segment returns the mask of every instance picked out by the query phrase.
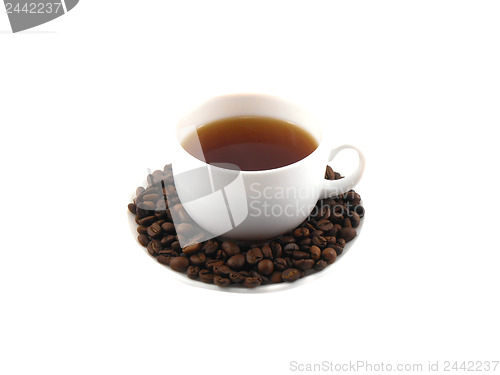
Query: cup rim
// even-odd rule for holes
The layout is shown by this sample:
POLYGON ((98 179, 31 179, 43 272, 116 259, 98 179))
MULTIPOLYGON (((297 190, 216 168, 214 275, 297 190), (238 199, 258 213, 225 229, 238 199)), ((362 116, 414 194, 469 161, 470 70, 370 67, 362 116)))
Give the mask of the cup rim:
MULTIPOLYGON (((195 107, 191 109, 193 111, 212 100, 237 97, 264 97, 273 100, 278 100, 287 104, 298 108, 303 111, 315 121, 318 123, 320 139, 319 140, 313 136, 318 141, 318 145, 315 150, 305 157, 291 164, 271 169, 255 170, 248 171, 244 170, 239 170, 239 173, 251 175, 279 172, 299 166, 305 163, 306 160, 318 154, 324 148, 323 127, 321 124, 309 110, 294 102, 279 96, 254 92, 239 92, 241 93, 236 93, 217 95, 209 98, 199 104, 195 107)), ((217 166, 206 162, 195 157, 184 148, 177 135, 177 132, 181 123, 179 119, 175 128, 176 133, 175 136, 177 146, 190 157, 206 165, 219 168, 223 170, 232 170, 227 168, 217 166)), ((300 123, 291 122, 295 125, 300 127, 310 133, 309 129, 304 128, 300 123)), ((219 119, 223 119, 226 117, 222 117, 219 119)), ((184 115, 181 119, 185 117, 184 115)))

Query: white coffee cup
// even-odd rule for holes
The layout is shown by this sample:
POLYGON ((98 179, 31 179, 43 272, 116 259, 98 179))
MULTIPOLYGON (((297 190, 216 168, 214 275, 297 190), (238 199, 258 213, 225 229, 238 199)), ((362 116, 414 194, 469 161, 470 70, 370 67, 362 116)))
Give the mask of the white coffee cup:
POLYGON ((321 125, 303 108, 286 100, 273 96, 258 94, 231 94, 210 99, 191 111, 179 121, 176 130, 177 140, 173 154, 172 167, 178 198, 193 221, 209 233, 203 240, 218 236, 237 241, 264 241, 286 233, 301 224, 310 214, 319 199, 340 195, 352 189, 361 178, 365 164, 364 156, 356 147, 348 145, 333 147, 324 139, 321 125), (242 171, 209 165, 193 156, 182 147, 183 141, 199 127, 216 120, 236 116, 259 116, 272 117, 290 122, 304 129, 314 137, 318 144, 317 149, 305 158, 292 164, 275 169, 255 171, 242 171), (358 165, 354 172, 340 180, 328 180, 324 178, 326 166, 340 151, 351 148, 358 152, 358 165))

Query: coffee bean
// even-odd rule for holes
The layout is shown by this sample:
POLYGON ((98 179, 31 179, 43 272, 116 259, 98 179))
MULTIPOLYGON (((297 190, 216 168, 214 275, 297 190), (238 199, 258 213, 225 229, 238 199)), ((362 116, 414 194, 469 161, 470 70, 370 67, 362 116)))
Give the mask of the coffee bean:
POLYGON ((325 248, 322 252, 322 258, 329 264, 333 263, 336 259, 337 258, 337 254, 335 250, 332 248, 325 248))
POLYGON ((315 261, 312 259, 300 259, 294 261, 294 266, 300 270, 304 270, 305 271, 311 269, 312 269, 315 264, 315 261))
POLYGON ((199 278, 202 282, 212 284, 214 281, 215 274, 211 273, 209 270, 205 270, 203 269, 199 271, 199 278))
POLYGON ((295 259, 305 259, 309 257, 309 253, 301 251, 293 251, 293 253, 292 257, 295 259))
POLYGON ((201 253, 194 254, 189 257, 190 263, 197 266, 200 266, 204 264, 206 260, 206 256, 205 254, 200 252, 201 253))
POLYGON ((171 258, 170 262, 170 266, 174 271, 181 272, 185 272, 187 269, 189 265, 189 261, 187 258, 178 256, 180 257, 171 258))
POLYGON ((208 270, 212 271, 213 269, 213 267, 224 264, 224 261, 220 260, 209 259, 208 261, 207 259, 205 266, 208 270))
POLYGON ((283 258, 276 258, 273 263, 276 270, 281 271, 285 270, 287 267, 287 263, 285 259, 283 258))
POLYGON ((202 245, 201 243, 197 243, 185 247, 182 249, 183 253, 184 253, 189 256, 190 255, 194 254, 200 251, 202 247, 202 245))
POLYGON ((285 257, 284 259, 285 259, 287 266, 287 268, 292 268, 293 266, 293 259, 289 257, 285 257))
POLYGON ((340 229, 337 236, 343 239, 347 242, 351 241, 356 235, 356 230, 355 228, 351 228, 347 227, 349 228, 344 228, 340 229))
POLYGON ((175 228, 175 229, 178 234, 182 234, 186 236, 194 231, 194 227, 192 224, 183 222, 183 223, 178 224, 175 228))
POLYGON ((206 253, 205 254, 209 256, 214 254, 217 252, 218 248, 219 245, 217 241, 213 240, 208 240, 208 241, 204 243, 202 247, 202 251, 206 253))
POLYGON ((162 264, 165 265, 169 265, 171 261, 172 257, 167 255, 158 255, 160 256, 156 257, 157 261, 162 264))
POLYGON ((349 217, 353 228, 357 228, 359 226, 361 218, 360 217, 356 212, 351 212, 349 217))
POLYGON ((282 248, 281 244, 277 242, 274 242, 270 244, 273 255, 273 257, 274 259, 279 258, 282 256, 282 248))
POLYGON ((315 237, 312 239, 312 243, 316 246, 321 247, 319 248, 324 248, 326 246, 327 242, 325 238, 321 236, 317 236, 319 237, 315 237))
POLYGON ((164 247, 166 247, 170 245, 175 241, 177 240, 177 237, 173 235, 169 235, 165 237, 163 237, 160 241, 161 245, 164 247))
POLYGON ((240 253, 240 248, 237 244, 232 241, 225 241, 221 244, 221 248, 224 250, 228 257, 230 257, 240 253))
POLYGON ((343 248, 343 247, 336 245, 332 245, 334 246, 331 246, 335 251, 337 255, 338 256, 342 254, 344 249, 343 248))
POLYGON ((244 281, 246 277, 237 272, 232 272, 229 274, 229 278, 231 282, 236 283, 240 283, 244 281))
POLYGON ((142 234, 138 236, 138 240, 141 245, 145 247, 149 244, 150 240, 149 237, 143 234, 142 234))
POLYGON ((279 242, 283 245, 284 245, 295 242, 296 241, 294 237, 292 236, 285 236, 281 238, 280 237, 279 242))
POLYGON ((175 228, 174 224, 169 222, 166 222, 161 225, 161 229, 166 233, 175 233, 175 228))
POLYGON ((147 228, 147 232, 149 236, 153 238, 156 237, 160 236, 161 232, 161 228, 159 224, 157 223, 153 223, 147 228))
POLYGON ((270 278, 270 279, 272 283, 281 283, 283 281, 282 278, 282 272, 278 271, 274 271, 270 278))
POLYGON ((159 250, 161 250, 161 246, 160 241, 159 241, 155 239, 149 242, 147 246, 147 249, 150 255, 154 255, 154 254, 158 253, 159 250))
POLYGON ((148 201, 155 202, 159 199, 160 195, 156 193, 150 193, 142 196, 142 200, 144 201, 148 201))
POLYGON ((363 218, 365 214, 365 210, 363 206, 359 205, 357 205, 354 210, 359 216, 361 218, 363 218))
POLYGON ((282 272, 282 278, 284 281, 291 282, 295 281, 300 278, 300 273, 298 269, 293 268, 289 268, 282 272))
POLYGON ((263 259, 263 255, 261 249, 259 248, 251 248, 246 254, 246 261, 250 264, 255 264, 259 262, 263 259))
POLYGON ((216 285, 220 287, 227 287, 232 282, 227 278, 226 278, 220 276, 215 276, 213 280, 216 285))
POLYGON ((333 229, 333 225, 329 220, 323 219, 325 220, 320 220, 317 224, 318 229, 324 232, 326 232, 332 229, 333 229))
POLYGON ((320 259, 321 255, 321 249, 318 247, 314 245, 312 247, 311 245, 310 251, 311 257, 314 261, 318 261, 320 259))
POLYGON ((347 228, 351 228, 352 226, 350 219, 347 217, 345 217, 342 223, 342 227, 347 228))
POLYGON ((344 195, 344 199, 350 202, 354 205, 356 205, 360 204, 361 200, 361 198, 359 194, 351 190, 345 194, 344 195))
POLYGON ((272 261, 268 259, 263 259, 265 260, 261 260, 258 264, 258 271, 265 276, 267 276, 271 274, 274 270, 274 266, 272 261))
POLYGON ((245 255, 241 254, 236 254, 228 259, 226 263, 228 264, 226 265, 232 269, 233 269, 237 270, 243 267, 245 263, 245 255))
POLYGON ((284 246, 283 250, 287 255, 289 255, 295 251, 299 250, 299 246, 295 243, 290 243, 284 246))
POLYGON ((264 258, 269 259, 273 259, 273 255, 271 247, 269 245, 266 245, 262 246, 261 250, 263 254, 264 258))
POLYGON ((141 196, 141 194, 145 192, 145 188, 141 186, 137 188, 136 191, 136 195, 137 197, 141 196))
POLYGON ((313 237, 323 236, 324 232, 320 230, 315 230, 311 233, 311 237, 315 238, 313 237))
POLYGON ((336 241, 336 237, 332 236, 325 236, 325 238, 327 242, 327 246, 334 245, 335 245, 337 240, 336 241))
POLYGON ((140 234, 146 235, 147 233, 147 227, 140 225, 137 228, 137 232, 140 234))
POLYGON ((309 229, 305 228, 298 228, 293 231, 293 235, 297 238, 301 238, 308 237, 309 235, 309 229))
POLYGON ((327 166, 325 176, 324 178, 330 180, 334 180, 335 178, 335 173, 331 167, 329 166, 327 166))
POLYGON ((139 220, 139 224, 147 227, 152 224, 157 220, 156 216, 148 216, 139 220))
POLYGON ((229 275, 232 271, 229 267, 223 264, 222 265, 218 265, 213 267, 213 273, 217 275, 223 276, 225 277, 229 275))
POLYGON ((137 212, 137 207, 134 203, 130 203, 128 206, 129 211, 133 214, 135 215, 137 212))
POLYGON ((193 280, 198 278, 198 276, 200 269, 198 266, 189 266, 187 270, 187 275, 190 279, 194 279, 193 280))
POLYGON ((189 221, 189 217, 187 213, 181 204, 179 203, 172 207, 173 210, 172 215, 175 215, 176 217, 178 222, 180 222, 180 223, 189 221))
POLYGON ((342 223, 342 222, 344 218, 342 214, 337 212, 334 212, 330 217, 331 222, 334 224, 338 224, 342 223))
POLYGON ((216 254, 216 259, 220 260, 225 261, 229 258, 228 257, 225 251, 223 250, 218 250, 216 254))
POLYGON ((342 238, 337 238, 336 240, 336 244, 341 247, 344 247, 346 243, 346 241, 342 238))
POLYGON ((245 277, 245 278, 241 285, 248 288, 254 288, 262 284, 262 280, 257 277, 253 277, 253 276, 251 277, 245 277))
POLYGON ((314 267, 314 268, 316 271, 320 271, 326 268, 327 264, 328 263, 324 260, 319 260, 314 267))

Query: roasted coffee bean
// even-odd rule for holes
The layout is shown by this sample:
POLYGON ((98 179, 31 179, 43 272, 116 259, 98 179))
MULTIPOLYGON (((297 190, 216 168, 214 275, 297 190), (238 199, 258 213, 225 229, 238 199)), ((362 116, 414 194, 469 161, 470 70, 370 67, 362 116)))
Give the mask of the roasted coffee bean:
POLYGON ((312 246, 300 246, 300 251, 308 252, 310 251, 310 247, 312 246))
POLYGON ((289 257, 286 257, 284 258, 287 264, 287 268, 292 268, 293 266, 293 259, 289 257))
POLYGON ((263 259, 265 260, 261 260, 258 264, 258 270, 262 275, 267 276, 271 274, 274 270, 274 266, 272 261, 268 259, 263 259))
POLYGON ((135 220, 136 224, 140 225, 141 223, 141 216, 137 215, 135 218, 135 220))
POLYGON ((150 193, 142 196, 142 200, 144 201, 148 201, 155 202, 160 198, 160 194, 154 193, 150 193))
POLYGON ((159 224, 157 223, 153 223, 147 228, 147 232, 149 236, 153 238, 156 237, 160 236, 161 232, 161 228, 159 224))
POLYGON ((181 250, 180 242, 176 240, 177 241, 172 242, 171 246, 172 250, 174 250, 178 252, 182 251, 181 250))
POLYGON ((158 253, 159 250, 161 250, 161 245, 159 240, 154 239, 150 241, 147 246, 147 249, 150 255, 154 255, 154 254, 158 253))
POLYGON ((283 245, 284 245, 296 242, 295 238, 292 236, 285 236, 281 238, 280 237, 279 242, 283 245))
POLYGON ((229 267, 232 269, 237 270, 243 267, 245 263, 245 255, 241 254, 236 254, 228 259, 226 263, 228 267, 229 267))
POLYGON ((161 225, 161 229, 166 233, 175 233, 175 226, 174 224, 169 222, 166 222, 161 225))
POLYGON ((299 243, 300 246, 310 246, 312 242, 311 238, 304 238, 300 240, 299 243))
POLYGON ((312 238, 320 236, 323 236, 324 232, 320 230, 316 230, 312 232, 311 235, 312 238))
POLYGON ((192 224, 183 222, 183 223, 178 224, 175 228, 176 232, 179 234, 187 235, 193 232, 194 228, 194 227, 192 224))
POLYGON ((308 237, 309 235, 309 229, 305 228, 298 228, 293 231, 293 235, 297 238, 301 238, 308 237))
POLYGON ((327 264, 328 263, 324 260, 319 260, 314 267, 314 268, 316 271, 320 271, 326 268, 327 264))
POLYGON ((221 244, 221 248, 224 250, 228 257, 230 257, 240 253, 240 248, 237 244, 232 241, 225 241, 221 244))
POLYGON ((240 283, 244 281, 246 277, 237 272, 232 272, 229 274, 229 278, 231 282, 236 283, 240 283))
POLYGON ((277 242, 274 242, 270 244, 273 255, 273 257, 274 259, 279 258, 282 256, 282 248, 281 244, 277 242))
POLYGON ((273 263, 276 270, 281 271, 285 270, 287 267, 287 263, 285 259, 283 258, 276 258, 273 263))
POLYGON ((230 285, 231 281, 227 278, 225 278, 220 276, 216 276, 213 278, 214 284, 220 287, 226 287, 230 285))
POLYGON ((157 210, 155 211, 155 215, 158 219, 162 219, 167 220, 168 218, 166 211, 166 210, 161 209, 163 210, 157 210))
POLYGON ((182 249, 183 253, 184 253, 189 256, 190 255, 194 254, 200 251, 202 247, 202 245, 201 243, 197 243, 185 247, 182 249))
POLYGON ((336 241, 338 243, 335 243, 339 246, 344 247, 346 243, 346 241, 342 238, 337 238, 336 241))
POLYGON ((299 246, 295 243, 288 243, 290 244, 285 245, 283 249, 283 251, 286 253, 284 254, 290 255, 295 251, 299 250, 299 246))
POLYGON ((189 266, 187 270, 187 275, 190 279, 194 279, 193 280, 198 278, 198 276, 200 269, 198 266, 189 266))
POLYGON ((269 245, 266 245, 262 246, 261 250, 263 254, 264 258, 269 259, 273 259, 273 254, 270 246, 269 245))
POLYGON ((294 267, 300 270, 304 270, 305 271, 311 269, 315 265, 315 261, 312 259, 300 259, 294 261, 294 267))
POLYGON ((209 270, 202 269, 199 273, 199 278, 202 282, 212 284, 214 281, 215 274, 211 273, 209 270))
POLYGON ((157 220, 156 216, 149 216, 142 218, 139 222, 139 224, 147 227, 152 224, 157 220))
POLYGON ((174 242, 177 241, 177 236, 173 235, 167 235, 167 236, 162 238, 160 241, 162 245, 162 246, 166 246, 170 245, 174 242))
POLYGON ((349 228, 343 228, 338 231, 338 237, 339 237, 343 239, 347 242, 351 241, 356 235, 356 230, 355 228, 351 228, 347 227, 349 228))
POLYGON ((151 201, 144 201, 140 203, 139 204, 138 208, 148 211, 155 211, 156 209, 156 203, 151 201))
POLYGON ((332 248, 325 248, 322 252, 322 257, 327 263, 328 265, 336 261, 337 255, 336 251, 332 248))
POLYGON ((229 258, 228 257, 225 251, 223 250, 218 250, 216 254, 216 259, 220 260, 225 261, 229 258))
POLYGON ((175 215, 176 217, 180 223, 189 221, 189 217, 187 213, 181 204, 177 204, 172 208, 173 210, 172 215, 175 215))
POLYGON ((257 277, 250 276, 252 277, 245 277, 244 281, 240 284, 243 285, 245 287, 250 288, 254 288, 262 284, 262 280, 257 277))
POLYGON ((332 245, 334 246, 331 246, 335 251, 337 255, 338 256, 342 254, 344 249, 343 248, 343 247, 336 245, 332 245))
POLYGON ((336 179, 335 178, 335 173, 331 167, 329 166, 327 166, 325 175, 325 179, 332 180, 336 179))
POLYGON ((310 252, 311 257, 314 261, 318 261, 320 259, 321 255, 321 249, 318 247, 314 245, 312 247, 311 245, 310 252))
POLYGON ((300 278, 300 273, 298 269, 293 268, 289 268, 282 272, 282 278, 284 281, 291 282, 295 281, 300 278))
POLYGON ((162 248, 155 253, 158 255, 167 255, 173 257, 179 256, 180 255, 176 252, 170 249, 166 249, 162 248))
POLYGON ((246 261, 250 264, 252 265, 257 263, 261 261, 263 259, 263 255, 261 249, 259 248, 251 248, 246 254, 246 261))
POLYGON ((173 259, 174 258, 168 255, 158 255, 160 256, 156 257, 157 261, 162 264, 165 265, 169 265, 171 261, 171 259, 173 259))
POLYGON ((174 271, 181 272, 185 272, 187 269, 189 265, 189 261, 186 257, 182 257, 181 256, 173 258, 170 261, 170 266, 174 271))
POLYGON ((272 283, 281 283, 283 281, 282 278, 282 272, 278 271, 274 271, 270 278, 270 279, 272 283))
POLYGON ((261 285, 264 285, 269 283, 269 279, 265 276, 255 271, 252 271, 250 272, 252 277, 256 277, 261 280, 261 285))
POLYGON ((334 245, 335 245, 337 240, 336 241, 336 237, 332 236, 325 236, 325 238, 327 242, 327 246, 334 245))
POLYGON ((206 262, 205 267, 211 271, 212 271, 214 266, 216 266, 224 264, 224 261, 220 260, 208 259, 206 262))
POLYGON ((359 194, 352 190, 344 194, 344 199, 350 202, 354 205, 356 205, 360 204, 361 200, 361 198, 359 194))
POLYGON ((147 227, 140 225, 137 228, 137 232, 140 234, 146 235, 147 233, 147 227))
POLYGON ((200 252, 201 253, 194 254, 189 257, 190 263, 197 266, 200 266, 204 264, 206 260, 206 256, 204 253, 200 252))
POLYGON ((342 223, 342 222, 344 218, 342 214, 337 212, 334 212, 330 217, 331 222, 334 224, 338 224, 342 223))
POLYGON ((329 231, 329 230, 333 229, 333 225, 329 220, 323 219, 325 220, 320 220, 317 224, 317 228, 322 231, 325 232, 329 231))
POLYGON ((357 205, 354 210, 359 216, 361 218, 363 218, 365 214, 365 210, 363 206, 359 205, 357 205))
POLYGON ((223 276, 225 277, 229 275, 232 271, 227 265, 221 264, 223 265, 218 265, 213 267, 213 273, 217 275, 223 276))
POLYGON ((214 254, 217 252, 218 248, 219 245, 217 241, 213 240, 209 240, 205 242, 202 247, 202 251, 206 253, 205 254, 209 256, 214 254))
POLYGON ((305 259, 309 257, 309 253, 301 251, 293 251, 292 257, 295 259, 305 259))
POLYGON ((350 219, 347 217, 345 217, 342 223, 342 227, 347 228, 351 228, 352 226, 350 219))
POLYGON ((351 224, 353 228, 357 228, 359 226, 361 218, 360 217, 356 212, 351 212, 349 217, 351 224))
POLYGON ((141 245, 145 247, 149 244, 150 240, 149 237, 143 234, 142 234, 138 236, 138 240, 141 245))
POLYGON ((315 246, 317 246, 321 248, 324 248, 326 246, 327 242, 325 238, 321 236, 317 236, 319 237, 313 237, 312 242, 315 246))
POLYGON ((129 211, 133 214, 135 215, 137 212, 137 207, 134 203, 130 203, 128 206, 129 211))

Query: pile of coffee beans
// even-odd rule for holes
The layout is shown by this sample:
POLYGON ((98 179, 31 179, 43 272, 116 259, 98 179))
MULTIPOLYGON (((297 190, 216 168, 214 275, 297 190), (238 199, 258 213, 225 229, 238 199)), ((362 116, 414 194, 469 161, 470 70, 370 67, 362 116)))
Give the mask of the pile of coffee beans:
MULTIPOLYGON (((356 229, 364 215, 364 211, 359 194, 352 190, 338 197, 320 200, 307 220, 290 232, 265 244, 253 245, 239 245, 232 241, 215 239, 199 242, 204 234, 193 232, 194 225, 175 194, 175 187, 172 174, 171 165, 166 165, 163 171, 158 170, 147 176, 148 188, 139 187, 136 192, 136 198, 128 207, 130 212, 135 215, 139 242, 159 263, 170 266, 174 271, 185 273, 191 279, 223 287, 232 285, 250 288, 273 283, 292 282, 312 273, 321 271, 334 262, 343 251, 345 244, 353 239, 357 233, 356 229), (181 243, 193 243, 182 248, 179 239, 185 233, 189 233, 190 239, 181 243), (172 215, 182 218, 182 223, 174 227, 172 215)), ((327 166, 325 178, 331 180, 343 178, 327 166)))

